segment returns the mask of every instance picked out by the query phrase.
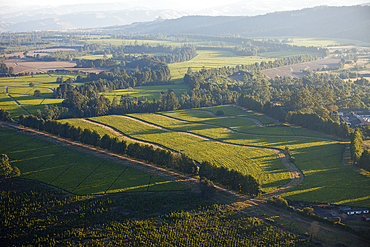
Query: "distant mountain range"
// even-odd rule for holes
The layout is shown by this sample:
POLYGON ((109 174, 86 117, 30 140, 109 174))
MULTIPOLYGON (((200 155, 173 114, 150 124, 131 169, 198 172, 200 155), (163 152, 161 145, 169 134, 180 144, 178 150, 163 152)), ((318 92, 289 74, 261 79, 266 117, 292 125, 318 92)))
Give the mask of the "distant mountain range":
MULTIPOLYGON (((98 28, 105 31, 127 33, 149 34, 153 33, 184 34, 227 35, 249 37, 274 37, 289 36, 357 39, 370 42, 370 3, 356 6, 334 7, 324 6, 288 11, 273 12, 273 10, 282 10, 298 6, 297 1, 286 0, 284 6, 278 6, 279 1, 272 1, 269 5, 261 3, 257 0, 245 1, 196 11, 197 15, 189 15, 189 10, 182 11, 170 9, 157 9, 153 7, 153 2, 149 3, 148 0, 139 0, 125 3, 88 4, 53 7, 26 6, 22 8, 0 7, 0 32, 18 32, 38 30, 42 31, 47 30, 81 29, 98 28), (138 5, 147 7, 136 7, 138 5)), ((171 7, 169 1, 162 0, 157 2, 158 8, 167 6, 171 7)), ((311 5, 320 0, 308 0, 311 5)))
POLYGON ((134 23, 130 25, 102 28, 106 31, 125 33, 153 34, 157 33, 178 34, 188 34, 219 35, 250 37, 280 37, 284 36, 293 37, 302 37, 333 38, 350 39, 370 42, 370 6, 329 7, 327 6, 319 6, 321 7, 307 8, 302 10, 278 12, 262 15, 250 17, 242 16, 237 17, 231 16, 186 16, 176 19, 148 22, 134 23))

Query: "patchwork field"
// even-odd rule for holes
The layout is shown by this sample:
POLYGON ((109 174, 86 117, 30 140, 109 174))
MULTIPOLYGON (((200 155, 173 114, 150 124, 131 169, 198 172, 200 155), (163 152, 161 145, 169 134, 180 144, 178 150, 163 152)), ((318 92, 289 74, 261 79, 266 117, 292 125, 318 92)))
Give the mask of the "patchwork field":
POLYGON ((21 172, 21 177, 40 181, 63 189, 79 195, 122 192, 161 191, 178 190, 182 190, 185 188, 176 183, 168 181, 156 176, 119 164, 115 163, 90 155, 86 154, 64 147, 34 138, 34 137, 19 133, 8 129, 0 128, 0 152, 8 155, 12 165, 17 166, 21 172))

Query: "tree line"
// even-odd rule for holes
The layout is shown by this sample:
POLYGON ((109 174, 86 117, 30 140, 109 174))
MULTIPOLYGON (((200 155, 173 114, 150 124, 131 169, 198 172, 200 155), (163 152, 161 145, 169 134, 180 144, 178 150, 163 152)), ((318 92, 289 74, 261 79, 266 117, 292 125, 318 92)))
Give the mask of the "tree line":
POLYGON ((244 174, 234 169, 229 169, 222 166, 218 167, 211 163, 207 161, 203 161, 200 166, 199 175, 208 179, 216 183, 221 185, 225 188, 244 194, 251 196, 257 196, 261 194, 261 185, 252 175, 248 174, 244 174))
POLYGON ((275 106, 269 102, 262 103, 262 102, 257 100, 250 96, 246 95, 242 95, 238 100, 238 105, 259 112, 264 113, 282 122, 286 122, 313 130, 314 130, 326 133, 330 135, 335 135, 344 138, 348 138, 352 135, 352 131, 347 124, 336 121, 330 118, 323 118, 318 115, 314 113, 305 113, 298 111, 290 111, 287 113, 283 108, 279 106, 275 106))
POLYGON ((126 140, 120 140, 116 137, 111 137, 108 135, 100 136, 95 130, 85 129, 71 125, 68 123, 64 123, 64 124, 54 120, 44 120, 32 115, 27 116, 21 115, 19 118, 19 123, 25 126, 43 131, 65 138, 70 138, 71 140, 80 142, 89 145, 99 147, 118 154, 130 157, 150 163, 186 174, 191 175, 198 175, 198 167, 195 161, 185 154, 180 154, 159 148, 155 148, 151 145, 144 145, 137 143, 133 143, 127 144, 126 140))
POLYGON ((363 141, 363 132, 367 133, 368 134, 370 128, 367 126, 363 126, 361 127, 357 127, 354 132, 354 133, 351 138, 350 148, 351 160, 353 164, 368 171, 370 171, 370 150, 364 146, 363 141))
POLYGON ((159 148, 155 148, 151 145, 144 145, 137 143, 133 143, 127 144, 125 140, 120 140, 116 137, 111 137, 108 135, 101 136, 94 130, 86 129, 82 130, 80 127, 76 127, 67 123, 63 123, 53 120, 44 120, 32 115, 27 116, 21 115, 19 118, 19 123, 25 126, 43 131, 89 145, 95 146, 118 154, 123 155, 154 164, 157 166, 176 171, 192 176, 199 175, 215 182, 231 190, 251 196, 258 196, 261 192, 261 185, 252 175, 244 174, 233 169, 232 170, 222 167, 218 167, 206 161, 202 162, 199 170, 196 161, 185 154, 174 153, 170 151, 159 148))

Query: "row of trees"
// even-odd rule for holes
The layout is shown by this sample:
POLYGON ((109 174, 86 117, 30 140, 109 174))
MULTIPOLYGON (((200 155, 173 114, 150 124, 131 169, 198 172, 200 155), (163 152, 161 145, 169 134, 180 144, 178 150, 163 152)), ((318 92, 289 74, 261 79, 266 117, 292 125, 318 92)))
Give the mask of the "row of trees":
MULTIPOLYGON (((151 145, 142 145, 138 143, 133 143, 127 144, 125 140, 120 140, 115 137, 111 137, 107 134, 102 137, 95 131, 88 129, 83 129, 73 126, 68 123, 63 124, 54 120, 44 120, 32 115, 28 116, 21 115, 19 121, 22 125, 51 133, 63 137, 89 145, 96 146, 121 155, 126 155, 133 158, 155 164, 158 166, 177 171, 190 175, 198 175, 198 166, 194 160, 185 154, 180 154, 159 148, 155 148, 151 145)), ((261 187, 259 182, 252 176, 247 174, 245 175, 235 170, 231 170, 223 167, 218 167, 204 160, 200 166, 199 175, 215 182, 229 189, 251 196, 258 196, 261 192, 261 187)))
POLYGON ((179 154, 166 150, 158 148, 154 149, 152 145, 142 145, 138 143, 134 143, 126 144, 128 143, 115 137, 113 138, 107 135, 101 137, 96 131, 92 131, 89 129, 83 129, 73 126, 68 123, 63 124, 57 121, 40 119, 33 115, 27 116, 21 115, 18 120, 22 125, 47 132, 62 137, 71 139, 89 145, 96 146, 121 155, 126 155, 133 158, 155 164, 159 166, 175 170, 190 175, 196 175, 198 172, 198 168, 195 161, 185 154, 179 154))
POLYGON ((0 65, 0 77, 4 77, 13 75, 14 71, 13 67, 9 67, 9 69, 6 64, 2 62, 0 65))
POLYGON ((363 131, 364 131, 368 132, 369 128, 367 127, 364 127, 360 128, 356 128, 354 133, 351 138, 350 149, 351 159, 353 163, 364 169, 368 171, 370 171, 370 150, 365 147, 363 143, 363 131))
POLYGON ((314 113, 304 113, 300 111, 289 111, 287 114, 282 107, 273 105, 269 102, 265 102, 264 104, 250 96, 246 95, 241 95, 238 99, 238 105, 251 109, 258 112, 264 113, 282 122, 288 122, 292 124, 304 127, 309 129, 318 131, 326 133, 331 135, 335 135, 344 138, 348 138, 352 135, 352 130, 344 123, 340 123, 330 118, 323 118, 318 115, 314 113))
POLYGON ((218 167, 206 161, 203 161, 200 166, 199 175, 217 183, 228 189, 230 189, 239 193, 245 194, 251 196, 258 196, 261 192, 261 186, 259 182, 251 175, 247 174, 243 174, 240 172, 233 169, 229 169, 222 166, 218 167))

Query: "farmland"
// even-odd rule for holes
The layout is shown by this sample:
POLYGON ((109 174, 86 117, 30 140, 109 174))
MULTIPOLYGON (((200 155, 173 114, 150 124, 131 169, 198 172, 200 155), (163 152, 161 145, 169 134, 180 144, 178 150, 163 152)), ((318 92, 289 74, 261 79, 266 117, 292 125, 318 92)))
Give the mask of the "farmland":
POLYGON ((187 71, 190 66, 193 71, 197 71, 203 68, 219 68, 225 66, 234 66, 242 64, 244 65, 251 64, 258 62, 259 63, 263 61, 267 62, 272 60, 271 58, 267 58, 254 56, 239 56, 232 52, 228 51, 198 50, 197 53, 198 55, 189 61, 179 63, 169 64, 170 69, 172 78, 178 78, 182 77, 187 71))
POLYGON ((167 93, 169 89, 174 91, 173 92, 177 95, 175 96, 179 97, 185 92, 189 91, 190 89, 188 85, 180 84, 182 85, 174 84, 174 85, 170 85, 150 86, 142 86, 133 88, 116 90, 110 91, 112 92, 102 93, 105 97, 106 97, 111 100, 115 97, 120 97, 120 96, 129 94, 131 96, 129 97, 134 97, 138 99, 142 99, 145 98, 152 103, 153 99, 159 100, 161 93, 167 93))
MULTIPOLYGON (((222 166, 236 169, 245 174, 252 174, 263 183, 262 188, 266 191, 270 191, 288 182, 289 180, 289 174, 275 153, 269 150, 251 149, 245 147, 224 145, 224 144, 207 141, 203 138, 185 133, 169 131, 127 118, 120 116, 107 116, 103 117, 90 118, 93 120, 115 128, 129 136, 137 139, 161 145, 179 152, 188 154, 191 157, 199 162, 206 161, 214 162, 218 166, 222 166)), ((195 128, 200 126, 195 124, 195 128)))
MULTIPOLYGON (((232 168, 255 175, 262 183, 263 189, 267 192, 288 182, 289 176, 275 155, 270 154, 265 150, 259 150, 233 146, 205 141, 204 138, 209 138, 224 143, 283 149, 288 146, 296 160, 295 164, 303 172, 305 179, 299 186, 282 195, 288 199, 294 200, 313 201, 362 206, 370 206, 370 198, 366 193, 366 189, 360 189, 370 186, 370 179, 357 173, 341 164, 341 157, 345 146, 325 135, 295 127, 294 128, 295 135, 283 133, 281 127, 273 132, 264 132, 265 128, 257 127, 251 128, 257 130, 258 135, 254 134, 248 134, 250 126, 254 126, 252 121, 247 126, 244 121, 232 121, 234 126, 230 126, 229 118, 225 118, 213 116, 201 110, 166 112, 164 114, 191 122, 185 122, 164 117, 160 115, 146 114, 131 114, 132 119, 119 116, 111 116, 92 118, 92 120, 111 126, 132 137, 149 142, 156 143, 180 152, 186 153, 199 162, 206 160, 221 166, 232 168), (233 132, 223 127, 227 127, 237 132, 233 132), (136 119, 141 119, 139 123, 136 119)), ((243 116, 242 111, 237 108, 224 106, 225 115, 232 115, 225 110, 229 108, 235 116, 243 116)), ((217 111, 218 107, 205 109, 209 111, 217 111)), ((247 112, 243 115, 251 117, 254 113, 247 112)), ((264 116, 257 116, 262 120, 264 116)), ((266 118, 266 122, 272 121, 266 118)))
POLYGON ((341 60, 337 58, 323 58, 325 59, 321 59, 314 61, 303 63, 286 66, 266 70, 262 71, 264 75, 268 78, 283 77, 285 76, 290 77, 303 77, 303 73, 301 71, 305 69, 314 70, 320 68, 328 68, 338 66, 338 62, 341 60))
POLYGON ((8 129, 0 128, 1 153, 7 154, 12 164, 20 169, 22 178, 37 180, 60 188, 69 192, 80 195, 123 192, 159 191, 164 190, 183 190, 182 186, 151 174, 145 173, 127 166, 87 154, 81 153, 77 151, 41 140, 8 129))

